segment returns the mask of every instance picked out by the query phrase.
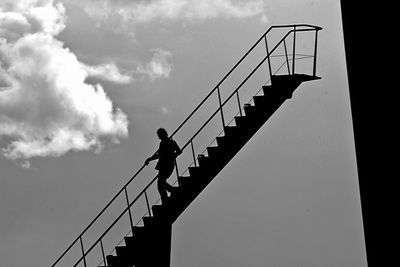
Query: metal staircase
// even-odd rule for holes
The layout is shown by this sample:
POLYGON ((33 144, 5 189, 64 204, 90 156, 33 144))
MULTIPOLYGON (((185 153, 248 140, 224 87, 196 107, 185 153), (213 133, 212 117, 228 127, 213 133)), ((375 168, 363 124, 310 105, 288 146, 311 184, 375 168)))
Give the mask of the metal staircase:
POLYGON ((293 93, 303 82, 319 79, 316 75, 317 45, 318 33, 322 28, 312 25, 297 24, 273 26, 268 29, 177 128, 170 136, 187 139, 181 149, 184 153, 177 159, 174 181, 175 189, 166 203, 160 203, 155 184, 157 177, 152 178, 142 190, 138 192, 135 182, 148 176, 144 165, 134 174, 105 207, 59 257, 52 266, 106 266, 113 267, 170 266, 170 261, 172 226, 174 222, 250 139, 257 131, 293 93), (247 103, 242 101, 246 96, 251 97, 247 103), (257 88, 256 93, 250 90, 257 88))

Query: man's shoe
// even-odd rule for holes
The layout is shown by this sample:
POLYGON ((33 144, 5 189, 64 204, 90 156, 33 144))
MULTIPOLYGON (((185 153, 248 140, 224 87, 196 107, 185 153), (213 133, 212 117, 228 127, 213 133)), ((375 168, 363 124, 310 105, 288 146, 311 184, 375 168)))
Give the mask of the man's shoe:
POLYGON ((174 186, 170 187, 168 191, 171 193, 169 194, 175 194, 177 192, 178 188, 179 187, 175 187, 174 186))

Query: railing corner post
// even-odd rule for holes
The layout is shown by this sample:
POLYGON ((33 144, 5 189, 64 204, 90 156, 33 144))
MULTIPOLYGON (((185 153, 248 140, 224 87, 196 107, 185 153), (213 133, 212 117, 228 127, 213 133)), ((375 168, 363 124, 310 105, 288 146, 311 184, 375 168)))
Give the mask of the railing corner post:
POLYGON ((317 46, 318 34, 318 30, 320 29, 316 29, 315 32, 315 37, 314 52, 313 69, 313 75, 315 78, 316 74, 316 70, 317 56, 317 46))
POLYGON ((293 40, 293 45, 292 60, 292 74, 295 74, 295 55, 296 39, 296 25, 294 25, 293 40))

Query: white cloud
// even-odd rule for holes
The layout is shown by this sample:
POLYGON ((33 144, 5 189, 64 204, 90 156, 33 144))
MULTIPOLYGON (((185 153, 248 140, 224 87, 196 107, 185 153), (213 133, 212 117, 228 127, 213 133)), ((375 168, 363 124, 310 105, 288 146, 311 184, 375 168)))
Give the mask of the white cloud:
POLYGON ((169 60, 172 56, 171 52, 161 49, 153 49, 154 53, 152 59, 144 65, 139 65, 134 73, 137 74, 146 75, 152 80, 160 78, 168 78, 172 70, 173 66, 169 61, 169 60))
POLYGON ((231 0, 156 0, 142 1, 122 0, 118 1, 108 0, 99 0, 94 4, 86 4, 92 0, 87 0, 84 9, 88 15, 113 27, 120 30, 130 24, 135 25, 142 23, 157 22, 165 20, 172 21, 203 21, 208 19, 221 18, 246 18, 259 16, 261 21, 266 22, 265 8, 263 0, 241 0, 237 1, 231 0))
POLYGON ((153 52, 152 58, 148 62, 144 63, 136 63, 136 66, 129 70, 121 71, 116 64, 112 62, 93 66, 84 64, 81 65, 87 73, 88 77, 93 77, 104 80, 116 83, 125 84, 129 83, 137 79, 143 79, 147 77, 152 81, 163 78, 169 78, 171 72, 173 68, 173 64, 171 63, 172 53, 166 50, 158 48, 150 50, 153 52))
POLYGON ((20 33, 20 37, 24 34, 30 32, 30 33, 39 32, 47 33, 52 35, 56 35, 62 31, 65 27, 65 21, 66 19, 64 6, 60 3, 56 3, 52 0, 0 0, 0 20, 1 28, 0 32, 4 38, 5 31, 11 34, 20 33), (16 32, 14 27, 19 28, 16 32))
MULTIPOLYGON (((52 0, 31 0, 7 1, 0 0, 0 58, 0 136, 7 136, 2 141, 1 149, 6 158, 27 160, 33 157, 60 156, 72 150, 85 150, 102 148, 102 138, 107 137, 116 143, 120 137, 128 136, 128 123, 126 115, 120 110, 115 108, 103 89, 100 85, 91 85, 84 82, 89 75, 87 66, 81 63, 73 53, 68 49, 56 37, 65 27, 65 10, 61 4, 54 4, 52 0)), ((26 160, 23 166, 30 166, 26 160)), ((111 72, 116 70, 112 68, 106 69, 111 72)), ((115 71, 115 77, 120 78, 115 71)))
POLYGON ((105 63, 107 64, 103 64, 95 66, 83 65, 85 70, 88 74, 88 76, 94 77, 112 82, 124 84, 129 83, 132 81, 132 77, 126 74, 122 74, 118 67, 113 63, 105 63))

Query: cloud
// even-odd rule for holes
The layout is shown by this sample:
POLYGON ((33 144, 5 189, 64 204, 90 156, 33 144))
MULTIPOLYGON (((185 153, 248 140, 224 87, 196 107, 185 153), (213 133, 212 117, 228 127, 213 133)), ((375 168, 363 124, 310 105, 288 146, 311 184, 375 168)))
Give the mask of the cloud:
POLYGON ((155 0, 143 1, 121 0, 117 1, 111 0, 98 0, 95 4, 86 4, 92 0, 87 0, 84 9, 89 16, 110 25, 116 29, 120 30, 128 25, 135 25, 144 23, 164 21, 187 21, 194 22, 217 18, 223 18, 228 19, 235 18, 239 19, 259 16, 262 22, 266 21, 265 9, 263 0, 250 0, 246 1, 242 0, 237 1, 229 0, 155 0))
POLYGON ((87 73, 89 77, 94 77, 108 81, 116 83, 119 83, 124 84, 129 83, 132 81, 132 77, 126 74, 122 74, 119 69, 115 64, 116 63, 107 63, 105 64, 98 65, 96 66, 92 66, 84 64, 83 66, 87 73))
POLYGON ((65 27, 65 21, 66 19, 64 6, 60 3, 56 3, 52 0, 0 0, 0 24, 1 26, 0 33, 2 37, 16 39, 29 32, 31 33, 40 32, 56 35, 60 33, 65 27))
POLYGON ((170 62, 173 54, 169 51, 163 49, 158 48, 150 50, 153 52, 152 58, 146 63, 138 63, 130 70, 122 72, 114 62, 94 66, 83 64, 82 65, 84 69, 87 73, 88 77, 92 77, 116 83, 125 84, 132 82, 138 78, 143 80, 146 76, 152 81, 163 78, 169 78, 171 72, 173 68, 173 64, 170 62))
POLYGON ((168 78, 172 70, 173 66, 169 61, 169 60, 172 56, 171 52, 161 49, 153 49, 154 54, 153 55, 152 59, 144 65, 138 65, 137 69, 133 72, 136 74, 146 75, 152 80, 160 78, 168 78))
MULTIPOLYGON (((6 137, 1 140, 1 150, 4 156, 14 160, 27 160, 33 157, 60 156, 72 150, 78 151, 93 149, 99 150, 102 146, 103 139, 107 138, 114 142, 118 142, 119 138, 128 136, 128 121, 126 115, 119 109, 114 107, 101 85, 93 85, 85 83, 85 79, 96 71, 101 74, 112 73, 115 80, 124 77, 112 67, 108 66, 93 67, 89 72, 87 66, 79 61, 74 53, 64 46, 63 42, 56 39, 57 35, 65 28, 65 10, 61 3, 55 4, 53 0, 24 0, 14 1, 0 0, 0 137, 6 137)), ((25 161, 24 167, 31 166, 25 161)))

